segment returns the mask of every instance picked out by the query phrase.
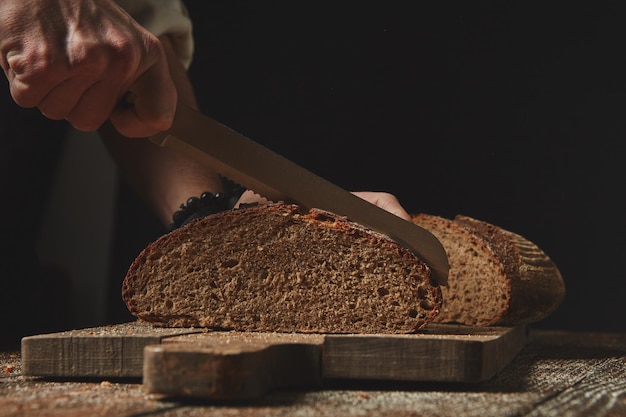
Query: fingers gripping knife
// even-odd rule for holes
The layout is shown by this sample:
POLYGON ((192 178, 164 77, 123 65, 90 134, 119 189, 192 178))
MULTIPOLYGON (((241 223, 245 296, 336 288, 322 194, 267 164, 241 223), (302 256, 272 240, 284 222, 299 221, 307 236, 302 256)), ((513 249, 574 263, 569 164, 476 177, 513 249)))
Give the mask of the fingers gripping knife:
POLYGON ((430 267, 437 282, 442 285, 446 285, 449 268, 448 260, 443 246, 431 233, 374 205, 331 183, 231 129, 179 102, 174 122, 170 130, 154 136, 150 140, 156 144, 177 150, 206 164, 223 176, 232 180, 252 190, 271 201, 292 201, 308 208, 319 208, 344 216, 355 222, 387 235, 412 251, 430 267))

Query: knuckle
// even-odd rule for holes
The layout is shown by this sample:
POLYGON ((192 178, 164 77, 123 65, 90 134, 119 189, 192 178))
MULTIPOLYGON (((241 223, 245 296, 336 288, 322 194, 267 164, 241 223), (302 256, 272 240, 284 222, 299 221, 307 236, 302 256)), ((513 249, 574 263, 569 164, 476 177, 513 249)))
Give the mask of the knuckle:
POLYGON ((74 71, 90 74, 92 78, 111 77, 117 74, 126 73, 133 64, 135 53, 130 42, 123 39, 115 39, 108 42, 101 42, 101 40, 84 40, 78 43, 68 52, 70 65, 74 71))
POLYGON ((140 58, 140 54, 136 47, 130 39, 124 38, 118 40, 110 45, 108 48, 110 53, 114 71, 120 74, 128 74, 132 72, 137 68, 140 58))
POLYGON ((26 107, 35 107, 43 99, 50 89, 59 72, 59 66, 45 54, 28 54, 12 57, 8 62, 9 68, 13 75, 9 77, 10 89, 13 98, 17 104, 26 107))
POLYGON ((50 75, 50 73, 58 71, 59 63, 48 53, 44 50, 26 50, 18 54, 14 54, 7 58, 7 62, 9 67, 16 77, 20 77, 23 81, 36 81, 50 75))
POLYGON ((109 60, 105 48, 95 43, 82 43, 71 49, 68 54, 71 68, 76 71, 87 72, 94 75, 104 70, 109 60))

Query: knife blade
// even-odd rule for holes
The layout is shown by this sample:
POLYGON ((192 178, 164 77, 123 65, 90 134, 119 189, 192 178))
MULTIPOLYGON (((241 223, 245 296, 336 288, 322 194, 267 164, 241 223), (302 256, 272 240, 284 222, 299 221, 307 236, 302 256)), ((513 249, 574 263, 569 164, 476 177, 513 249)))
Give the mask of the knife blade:
POLYGON ((272 201, 292 201, 304 207, 323 209, 346 217, 350 220, 386 235, 413 252, 430 267, 434 279, 441 285, 446 285, 449 268, 448 258, 442 245, 432 233, 381 208, 362 199, 226 126, 184 104, 179 102, 173 124, 169 130, 151 137, 150 141, 160 146, 164 146, 181 152, 206 164, 223 176, 230 179, 272 201))

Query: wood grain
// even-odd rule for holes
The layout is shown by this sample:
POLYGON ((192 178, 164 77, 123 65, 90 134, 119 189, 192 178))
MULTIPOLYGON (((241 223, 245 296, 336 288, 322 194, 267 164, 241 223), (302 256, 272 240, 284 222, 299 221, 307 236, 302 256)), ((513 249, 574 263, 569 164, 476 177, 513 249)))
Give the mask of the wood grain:
POLYGON ((527 329, 523 326, 512 328, 495 327, 489 328, 470 328, 462 326, 453 326, 439 325, 435 334, 435 327, 421 334, 388 336, 370 335, 327 335, 323 348, 323 377, 328 378, 371 379, 417 381, 480 382, 490 379, 505 367, 519 352, 527 341, 527 329))
POLYGON ((163 338, 203 331, 199 329, 169 328, 156 328, 147 324, 134 322, 118 325, 92 328, 25 337, 22 341, 22 370, 25 375, 53 377, 126 377, 141 378, 143 367, 143 350, 145 346, 160 343, 163 338))
POLYGON ((185 397, 208 398, 218 400, 239 400, 257 398, 275 388, 284 387, 315 387, 321 385, 321 348, 324 337, 319 335, 267 333, 250 333, 218 332, 172 338, 161 345, 145 347, 144 356, 144 375, 143 382, 148 392, 158 393, 176 397, 185 397))

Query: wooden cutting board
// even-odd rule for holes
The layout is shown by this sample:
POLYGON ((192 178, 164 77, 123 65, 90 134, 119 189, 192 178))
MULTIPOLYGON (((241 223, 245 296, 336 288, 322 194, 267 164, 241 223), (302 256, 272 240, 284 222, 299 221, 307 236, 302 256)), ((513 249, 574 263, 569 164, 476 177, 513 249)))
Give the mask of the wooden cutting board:
POLYGON ((510 328, 498 327, 479 328, 453 325, 431 325, 417 334, 405 335, 309 334, 219 332, 189 328, 157 328, 140 322, 118 325, 26 337, 22 341, 22 365, 24 374, 58 378, 111 377, 143 378, 143 382, 149 392, 175 396, 233 400, 256 398, 277 387, 320 387, 327 381, 340 379, 357 380, 428 381, 473 383, 490 379, 506 366, 527 342, 527 326, 510 328))

